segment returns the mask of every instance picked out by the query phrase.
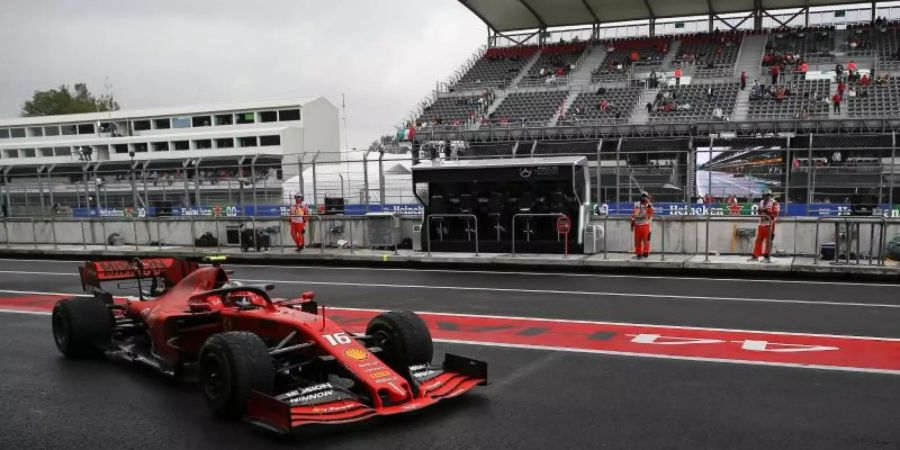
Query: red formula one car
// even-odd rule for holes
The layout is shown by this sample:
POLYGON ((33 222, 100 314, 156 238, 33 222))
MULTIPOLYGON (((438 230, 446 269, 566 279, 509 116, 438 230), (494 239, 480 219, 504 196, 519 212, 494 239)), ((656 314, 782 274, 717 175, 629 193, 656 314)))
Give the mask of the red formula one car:
POLYGON ((266 293, 274 287, 244 285, 229 279, 228 273, 217 263, 201 267, 197 262, 168 258, 88 262, 80 270, 83 287, 95 296, 58 301, 52 313, 52 328, 57 347, 66 357, 75 358, 105 354, 148 365, 166 374, 181 377, 195 376, 210 408, 218 417, 241 419, 283 433, 302 425, 343 423, 420 409, 487 383, 487 363, 448 354, 441 368, 431 367, 433 348, 429 330, 418 316, 410 312, 386 312, 371 319, 364 335, 348 333, 328 318, 310 291, 295 299, 273 299, 266 293), (115 298, 101 288, 102 281, 136 280, 137 299, 115 298))

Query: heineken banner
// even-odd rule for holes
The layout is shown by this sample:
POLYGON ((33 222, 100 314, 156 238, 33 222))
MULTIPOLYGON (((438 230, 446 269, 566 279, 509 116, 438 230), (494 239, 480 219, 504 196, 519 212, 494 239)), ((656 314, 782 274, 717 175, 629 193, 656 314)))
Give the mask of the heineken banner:
MULTIPOLYGON (((750 203, 714 204, 710 205, 683 203, 654 203, 655 214, 671 216, 755 216, 757 212, 757 203, 750 203)), ((840 216, 850 215, 850 205, 838 204, 806 204, 792 203, 787 205, 786 209, 783 203, 781 212, 782 216, 795 216, 799 217, 808 216, 817 217, 840 216)), ((608 214, 613 215, 631 215, 634 204, 633 202, 618 202, 620 203, 602 204, 595 208, 595 212, 600 215, 608 214)), ((896 218, 900 217, 900 205, 894 205, 892 209, 885 204, 878 206, 875 210, 875 215, 896 218)))

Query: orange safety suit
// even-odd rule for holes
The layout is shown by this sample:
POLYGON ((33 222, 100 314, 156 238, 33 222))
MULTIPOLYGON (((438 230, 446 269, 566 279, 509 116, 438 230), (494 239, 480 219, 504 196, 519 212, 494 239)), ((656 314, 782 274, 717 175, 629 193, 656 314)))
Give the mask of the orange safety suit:
POLYGON ((768 258, 772 248, 772 243, 774 236, 776 219, 780 212, 780 206, 778 202, 773 199, 763 199, 759 204, 757 213, 759 218, 759 221, 755 243, 753 251, 753 257, 758 258, 762 255, 768 258), (762 250, 765 243, 765 251, 762 250))
POLYGON ((298 202, 291 206, 290 211, 290 234, 298 249, 302 249, 305 245, 305 239, 304 235, 309 211, 308 205, 302 202, 298 202))
POLYGON ((650 240, 651 234, 650 230, 652 218, 654 211, 652 203, 648 200, 642 200, 634 204, 632 219, 632 226, 634 237, 634 248, 636 256, 648 257, 650 251, 650 240))

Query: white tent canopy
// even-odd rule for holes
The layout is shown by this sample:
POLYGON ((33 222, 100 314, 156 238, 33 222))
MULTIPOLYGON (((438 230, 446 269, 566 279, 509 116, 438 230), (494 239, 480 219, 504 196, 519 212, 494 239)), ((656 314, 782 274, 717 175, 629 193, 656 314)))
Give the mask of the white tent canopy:
POLYGON ((697 16, 766 10, 842 5, 850 3, 863 3, 844 0, 458 0, 495 31, 499 32, 558 27, 662 18, 697 16))

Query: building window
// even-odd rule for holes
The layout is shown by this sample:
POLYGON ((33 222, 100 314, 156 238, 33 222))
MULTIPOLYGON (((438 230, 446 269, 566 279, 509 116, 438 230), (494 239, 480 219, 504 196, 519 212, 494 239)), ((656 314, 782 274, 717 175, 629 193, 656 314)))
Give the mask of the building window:
POLYGON ((94 134, 95 132, 94 128, 94 124, 80 124, 77 126, 78 132, 78 134, 94 134))
POLYGON ((189 150, 190 146, 189 145, 189 141, 174 141, 173 144, 174 150, 180 150, 178 151, 185 150, 189 150))
POLYGON ((21 149, 22 155, 26 158, 34 158, 36 155, 35 149, 31 148, 29 149, 21 149))
POLYGON ((74 125, 62 125, 61 128, 62 135, 76 135, 77 133, 77 127, 74 125))
POLYGON ((146 143, 135 143, 137 144, 133 144, 133 150, 137 153, 147 152, 148 150, 148 144, 146 143))
POLYGON ((9 129, 0 129, 0 139, 8 139, 10 136, 9 129))
POLYGON ((53 152, 53 148, 39 148, 39 153, 41 157, 52 157, 54 156, 53 152))
POLYGON ((136 131, 141 131, 150 130, 151 128, 151 122, 148 120, 141 120, 137 121, 133 121, 133 129, 136 131))
POLYGON ((263 111, 259 113, 260 118, 260 122, 265 123, 272 122, 276 122, 278 116, 276 111, 263 111))
POLYGON ((234 122, 233 116, 230 114, 225 114, 223 115, 218 115, 214 116, 214 121, 215 125, 219 126, 228 125, 232 125, 234 122))
POLYGON ((4 158, 18 158, 19 154, 18 149, 5 149, 4 151, 3 149, 3 154, 4 158))
POLYGON ((191 128, 191 117, 177 117, 172 119, 172 128, 191 128))
POLYGON ((34 127, 28 129, 28 134, 32 137, 43 137, 43 129, 40 127, 34 127))
POLYGON ((197 116, 192 118, 192 127, 205 127, 211 125, 211 116, 197 116))
POLYGON ((55 156, 59 157, 62 156, 71 156, 72 152, 72 151, 70 147, 56 147, 58 148, 54 148, 54 152, 55 156))
POLYGON ((12 128, 14 129, 10 129, 10 134, 12 138, 22 138, 26 137, 25 130, 24 128, 12 128))
POLYGON ((168 142, 156 142, 152 144, 153 151, 168 151, 169 147, 168 142))
POLYGON ((255 123, 255 113, 250 112, 235 114, 235 120, 237 124, 250 124, 255 123))
POLYGON ((197 149, 208 149, 212 148, 212 141, 208 139, 203 139, 205 140, 198 140, 194 141, 196 150, 197 149))
POLYGON ((47 136, 59 136, 60 134, 60 130, 59 126, 46 126, 48 127, 44 127, 44 135, 47 136))
POLYGON ((170 119, 166 118, 162 118, 164 119, 155 119, 153 120, 153 124, 155 129, 167 129, 171 128, 171 126, 170 119))
POLYGON ((116 154, 124 154, 128 153, 128 145, 126 144, 118 144, 114 146, 114 150, 116 154))
POLYGON ((291 109, 289 110, 283 110, 279 111, 279 121, 299 121, 301 117, 299 109, 291 109))
POLYGON ((233 148, 234 146, 234 140, 231 138, 219 138, 221 139, 216 139, 215 142, 217 148, 233 148))
POLYGON ((242 137, 238 138, 239 146, 242 147, 256 147, 257 145, 257 139, 254 135, 254 137, 242 137))
POLYGON ((280 135, 272 135, 270 136, 260 136, 259 141, 260 146, 276 146, 280 145, 280 135))

